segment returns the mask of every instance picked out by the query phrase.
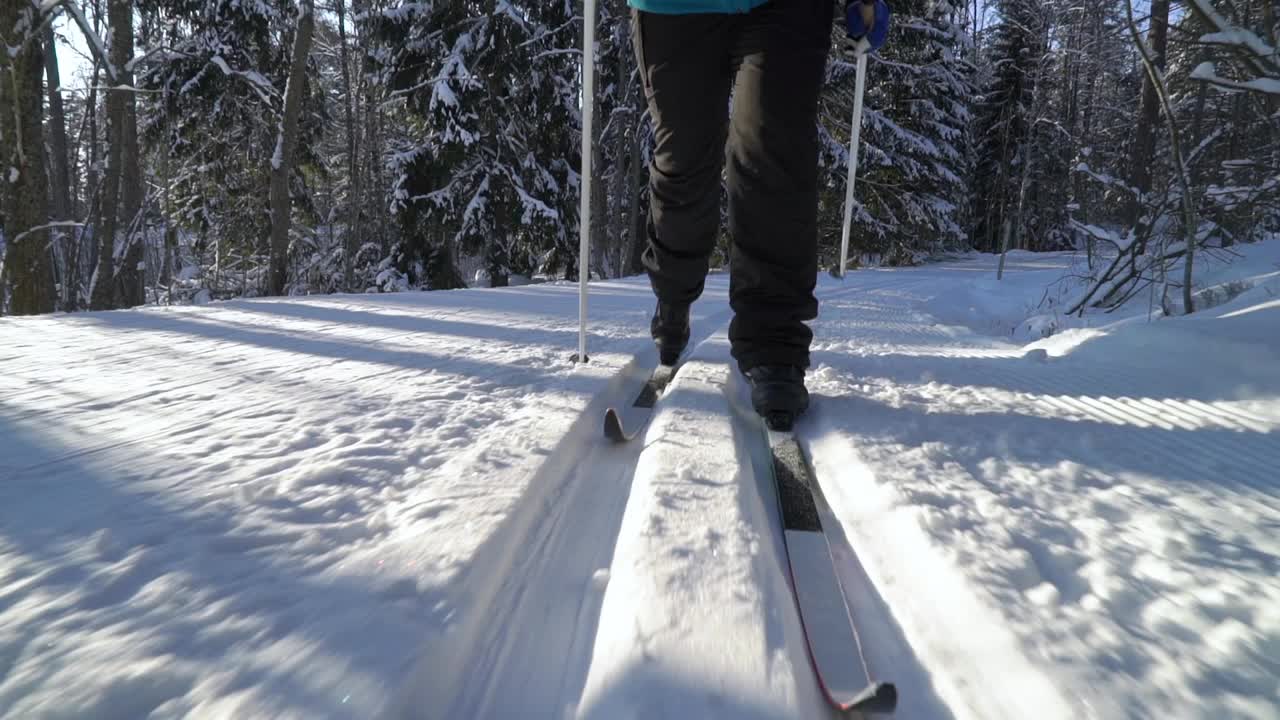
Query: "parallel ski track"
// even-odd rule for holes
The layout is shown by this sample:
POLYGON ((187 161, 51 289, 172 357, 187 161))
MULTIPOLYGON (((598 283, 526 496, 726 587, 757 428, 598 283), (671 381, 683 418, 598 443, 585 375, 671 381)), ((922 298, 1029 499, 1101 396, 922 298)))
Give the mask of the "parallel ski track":
MULTIPOLYGON (((152 431, 145 431, 132 437, 101 443, 67 453, 39 463, 18 467, 6 467, 0 464, 0 469, 11 474, 9 479, 19 479, 23 477, 35 477, 38 472, 66 462, 135 445, 160 437, 180 436, 210 427, 261 415, 262 407, 247 402, 241 411, 224 414, 213 418, 207 417, 187 423, 164 426, 152 431)), ((311 370, 364 361, 366 358, 336 358, 328 361, 306 362, 281 367, 274 366, 253 370, 261 374, 286 379, 295 371, 306 369, 311 370)), ((183 385, 166 387, 151 393, 138 393, 128 397, 127 402, 157 398, 176 390, 206 385, 223 379, 238 383, 242 378, 237 374, 218 372, 183 385)), ((421 374, 422 369, 395 367, 350 377, 340 381, 340 385, 354 385, 376 379, 397 376, 413 377, 421 374)), ((18 420, 27 420, 38 416, 42 421, 51 423, 60 418, 72 417, 76 414, 72 409, 62 408, 51 412, 38 411, 6 417, 18 420)), ((380 339, 387 340, 415 333, 397 333, 380 339)), ((376 359, 376 351, 369 358, 376 359)))
MULTIPOLYGON (((43 423, 89 411, 106 408, 115 409, 138 401, 159 399, 171 393, 201 387, 220 380, 239 381, 246 375, 252 373, 287 376, 298 370, 316 370, 358 360, 360 358, 336 358, 324 360, 308 357, 286 365, 264 361, 262 352, 250 351, 219 359, 219 369, 192 375, 183 371, 191 366, 188 357, 205 355, 230 341, 205 339, 198 342, 196 351, 177 348, 161 348, 130 355, 113 355, 112 363, 120 367, 129 367, 149 374, 170 372, 181 375, 181 381, 137 392, 95 396, 91 399, 75 401, 53 410, 29 410, 8 415, 14 420, 25 420, 39 417, 43 423), (137 362, 158 356, 173 361, 136 367, 137 362)), ((179 321, 161 322, 147 331, 149 345, 159 342, 161 333, 172 333, 183 338, 181 328, 194 322, 217 326, 204 318, 185 316, 179 321)), ((372 337, 350 336, 339 338, 344 342, 367 343, 373 356, 379 343, 417 335, 422 332, 410 330, 387 333, 372 337)), ((10 395, 11 400, 64 380, 49 381, 28 380, 27 393, 10 395)), ((308 330, 307 337, 313 339, 328 330, 351 326, 347 323, 330 323, 308 330)), ((254 327, 255 332, 297 335, 297 329, 280 326, 254 327)), ((444 318, 456 316, 458 312, 438 316, 444 318)), ((100 342, 103 336, 97 335, 92 338, 100 342)))
MULTIPOLYGON (((825 363, 837 370, 845 393, 860 393, 859 387, 905 391, 932 383, 975 392, 968 410, 981 412, 980 398, 987 389, 1014 395, 1018 406, 1007 422, 1016 430, 1020 413, 1031 419, 1052 419, 1114 426, 1114 434, 1082 428, 1080 432, 1109 439, 1109 446, 1122 446, 1132 457, 1125 461, 1131 467, 1142 468, 1142 456, 1173 458, 1190 473, 1215 481, 1202 490, 1235 503, 1255 503, 1273 514, 1280 505, 1271 479, 1280 463, 1280 422, 1237 407, 1212 403, 1193 397, 1143 397, 1143 387, 1197 387, 1197 378, 1174 358, 1156 368, 1091 357, 1084 363, 1070 356, 1042 363, 1022 358, 1016 345, 974 333, 951 337, 925 323, 906 321, 912 302, 904 302, 903 295, 922 302, 931 295, 933 278, 906 273, 895 283, 864 287, 856 308, 834 315, 829 310, 814 328, 820 340, 814 351, 815 364, 825 363), (918 356, 902 352, 927 345, 929 351, 918 356), (823 337, 841 337, 840 343, 821 343, 823 337), (1152 372, 1161 373, 1160 383, 1153 385, 1152 372)), ((891 612, 874 594, 868 599, 857 596, 872 583, 848 542, 852 534, 837 521, 833 529, 838 569, 856 617, 864 617, 873 664, 876 657, 895 658, 894 640, 909 650, 909 641, 894 630, 891 612)), ((908 701, 901 710, 931 717, 928 704, 947 714, 938 697, 916 706, 912 688, 928 686, 928 674, 922 670, 899 685, 908 701)), ((1069 434, 1063 436, 1057 451, 1062 458, 1088 464, 1107 459, 1069 434)), ((929 392, 909 401, 929 404, 929 392)))
MULTIPOLYGON (((486 612, 492 622, 475 638, 474 653, 463 663, 469 670, 443 717, 505 718, 560 717, 579 694, 586 680, 604 588, 593 579, 596 572, 609 569, 641 446, 588 441, 575 452, 582 459, 560 480, 553 496, 529 509, 545 513, 545 520, 535 525, 531 535, 519 543, 522 550, 516 567, 496 593, 486 612)), ((594 424, 585 430, 589 437, 599 434, 594 424)))
MULTIPOLYGON (((497 718, 562 717, 578 700, 587 677, 604 590, 596 571, 608 572, 643 444, 614 443, 600 435, 600 419, 608 405, 629 404, 646 381, 651 368, 639 366, 638 356, 611 390, 596 397, 530 484, 531 492, 493 549, 498 558, 472 561, 490 577, 464 576, 457 584, 471 588, 467 616, 448 645, 458 653, 443 658, 436 647, 412 676, 392 711, 394 717, 423 717, 423 707, 438 707, 425 717, 490 719, 497 718), (443 661, 454 668, 441 677, 443 661), (416 688, 419 679, 429 677, 431 683, 416 688)), ((728 320, 728 310, 699 321, 694 346, 702 343, 728 320)))
MULTIPOLYGON (((596 398, 554 455, 575 458, 573 462, 550 463, 531 484, 542 497, 523 501, 525 517, 511 519, 516 529, 502 541, 514 550, 498 564, 477 563, 502 581, 475 583, 489 586, 477 591, 467 613, 488 621, 461 628, 453 645, 466 650, 448 660, 457 670, 453 697, 430 697, 450 690, 448 682, 437 682, 424 691, 407 690, 399 705, 400 716, 421 714, 406 709, 427 702, 443 709, 438 717, 498 718, 563 717, 578 700, 587 677, 603 595, 592 575, 610 567, 637 462, 645 446, 637 442, 616 444, 601 436, 599 421, 608 405, 629 406, 652 369, 633 366, 619 389, 596 398)), ((726 310, 696 322, 690 355, 725 326, 732 311, 726 310)), ((866 291, 864 287, 844 287, 822 294, 828 298, 866 291)), ((440 673, 439 665, 419 671, 423 673, 440 673)))
MULTIPOLYGON (((907 366, 925 371, 934 382, 945 382, 953 367, 956 375, 983 378, 990 387, 1009 388, 1017 395, 1028 398, 1043 416, 1098 422, 1124 428, 1149 428, 1223 431, 1208 437, 1189 432, 1177 435, 1162 433, 1146 437, 1150 449, 1181 461, 1209 477, 1220 476, 1225 468, 1259 496, 1271 497, 1266 480, 1280 463, 1280 424, 1238 408, 1229 408, 1190 398, 1149 398, 1127 394, 1150 383, 1152 368, 1110 363, 1047 365, 1021 359, 1012 345, 1007 353, 981 356, 965 355, 975 344, 996 342, 983 336, 947 337, 927 325, 900 322, 906 311, 899 298, 892 306, 875 302, 877 294, 886 290, 927 298, 930 279, 907 277, 886 285, 865 286, 866 294, 859 298, 858 322, 875 326, 861 331, 854 324, 840 334, 855 351, 861 339, 871 348, 891 344, 880 340, 897 339, 900 343, 914 337, 926 337, 940 349, 955 350, 956 356, 907 357, 871 352, 838 363, 843 368, 876 376, 887 367, 889 376, 909 376, 907 366)), ((1166 378, 1186 377, 1188 385, 1196 380, 1173 362, 1161 369, 1166 378)), ((815 351, 815 360, 832 360, 830 355, 815 351)), ((825 352, 840 352, 837 347, 826 347, 825 352)), ((978 392, 985 386, 969 384, 978 392)))

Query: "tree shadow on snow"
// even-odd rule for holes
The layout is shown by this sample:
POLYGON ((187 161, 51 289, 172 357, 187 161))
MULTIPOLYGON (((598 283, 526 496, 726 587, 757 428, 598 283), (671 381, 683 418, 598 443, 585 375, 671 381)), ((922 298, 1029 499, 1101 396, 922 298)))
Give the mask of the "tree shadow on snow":
MULTIPOLYGON (((229 697, 252 688, 272 705, 313 717, 366 717, 373 709, 347 700, 380 697, 387 672, 411 660, 393 652, 406 649, 405 636, 423 634, 442 612, 438 589, 383 584, 355 569, 347 574, 296 556, 296 545, 313 540, 314 528, 266 527, 239 513, 234 502, 173 494, 130 471, 132 447, 83 455, 70 448, 52 445, 31 427, 10 422, 0 404, 0 436, 24 449, 24 459, 36 460, 21 471, 0 473, 0 546, 12 554, 6 592, 0 589, 0 614, 18 611, 40 650, 26 650, 26 674, 9 687, 8 705, 15 706, 30 692, 50 693, 53 682, 62 698, 84 698, 67 712, 84 717, 141 717, 185 694, 229 697), (160 663, 141 675, 136 664, 120 662, 130 651, 111 652, 111 643, 143 648, 138 655, 160 663), (41 597, 38 607, 14 608, 41 597), (240 651, 245 664, 234 665, 240 651)), ((12 666, 23 647, 0 645, 0 667, 12 666)))
MULTIPOLYGON (((365 363, 412 370, 436 370, 456 375, 493 381, 501 379, 516 385, 532 385, 555 378, 569 392, 592 393, 596 382, 588 376, 569 372, 573 366, 570 356, 571 335, 567 333, 556 340, 563 343, 562 352, 552 351, 535 354, 534 362, 510 363, 501 361, 502 353, 495 349, 493 361, 482 359, 484 354, 466 346, 457 354, 431 349, 406 349, 387 347, 375 339, 366 340, 329 338, 320 333, 304 334, 252 328, 219 319, 215 316, 187 316, 167 318, 163 326, 157 328, 146 313, 104 313, 87 316, 86 320, 110 329, 128 333, 149 332, 172 333, 248 347, 255 347, 313 356, 320 359, 365 363)), ((619 342, 634 350, 645 345, 643 341, 634 338, 619 342)), ((174 347, 181 349, 180 340, 174 347)))

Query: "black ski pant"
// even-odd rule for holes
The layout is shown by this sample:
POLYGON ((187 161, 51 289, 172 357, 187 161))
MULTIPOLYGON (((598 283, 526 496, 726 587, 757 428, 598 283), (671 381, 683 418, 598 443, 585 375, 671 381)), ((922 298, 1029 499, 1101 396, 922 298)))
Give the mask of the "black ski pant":
POLYGON ((818 101, 830 44, 834 0, 773 0, 747 13, 670 15, 633 11, 634 46, 657 139, 650 169, 649 244, 642 258, 659 301, 686 305, 700 297, 720 226, 721 175, 726 170, 730 256, 730 302, 735 314, 729 329, 733 355, 743 372, 763 363, 808 366, 812 332, 805 322, 816 318, 818 142, 816 124, 818 101))

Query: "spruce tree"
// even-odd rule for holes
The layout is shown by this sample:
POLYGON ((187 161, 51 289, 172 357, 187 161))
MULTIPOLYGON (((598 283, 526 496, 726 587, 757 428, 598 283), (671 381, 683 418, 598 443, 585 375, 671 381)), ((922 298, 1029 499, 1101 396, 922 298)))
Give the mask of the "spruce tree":
MULTIPOLYGON (((198 236, 196 253, 217 275, 242 276, 247 285, 239 290, 253 292, 266 289, 271 225, 268 190, 281 119, 298 8, 289 0, 244 3, 236 0, 142 0, 144 20, 166 30, 151 39, 150 58, 137 82, 152 91, 144 96, 149 103, 145 129, 147 139, 177 164, 170 208, 180 223, 198 236)), ((304 213, 307 209, 304 169, 321 169, 312 149, 327 117, 323 96, 306 89, 299 123, 296 159, 288 182, 304 213)))
POLYGON ((576 142, 579 134, 576 38, 568 4, 495 0, 475 3, 454 1, 431 4, 406 1, 371 18, 380 45, 372 56, 379 81, 389 87, 406 131, 391 159, 396 181, 394 206, 401 221, 401 241, 394 264, 409 284, 438 288, 463 286, 457 263, 460 252, 479 258, 492 281, 502 285, 509 273, 564 270, 576 262, 569 238, 576 229, 576 142))
MULTIPOLYGON (((966 58, 969 39, 959 24, 961 8, 951 1, 908 0, 894 4, 894 38, 870 60, 859 172, 852 243, 859 253, 881 255, 889 262, 908 262, 918 254, 959 247, 965 243, 964 221, 966 196, 964 182, 971 160, 969 134, 973 68, 966 58)), ((824 96, 821 134, 825 140, 828 189, 822 200, 823 247, 829 253, 839 245, 848 157, 848 134, 854 84, 854 63, 840 57, 831 64, 824 96)))
POLYGON ((1017 209, 1023 174, 1032 170, 1025 163, 1034 162, 1035 150, 1033 139, 1035 88, 1045 50, 1044 20, 1042 4, 1031 0, 1000 0, 997 5, 1001 21, 994 27, 986 59, 993 67, 992 76, 978 103, 975 122, 976 164, 972 183, 974 220, 973 243, 979 249, 991 252, 1000 251, 1002 229, 1006 220, 1012 221, 1017 209))

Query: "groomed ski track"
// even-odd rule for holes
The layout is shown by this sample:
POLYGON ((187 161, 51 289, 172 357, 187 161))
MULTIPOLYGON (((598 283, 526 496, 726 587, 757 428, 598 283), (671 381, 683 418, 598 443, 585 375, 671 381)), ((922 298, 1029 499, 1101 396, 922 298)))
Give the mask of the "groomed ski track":
MULTIPOLYGON (((642 280, 593 285, 593 363, 572 367, 576 290, 568 285, 418 295, 271 300, 29 321, 0 355, 0 437, 17 438, 0 471, 0 717, 245 716, 387 718, 826 718, 789 589, 765 443, 729 361, 725 277, 713 276, 695 312, 693 349, 639 438, 620 445, 601 437, 601 415, 610 404, 628 408, 656 359, 644 336, 652 300, 642 280), (40 358, 65 358, 52 375, 40 358)), ((853 272, 843 283, 822 277, 810 387, 814 406, 797 430, 830 504, 821 517, 874 674, 899 686, 898 717, 926 720, 1271 716, 1280 705, 1265 680, 1280 639, 1279 543, 1280 357, 1241 322, 1274 322, 1280 307, 1103 332, 1077 329, 1027 347, 963 328, 933 301, 954 277, 994 271, 990 258, 963 258, 914 269, 853 272), (1187 332, 1213 342, 1218 373, 1203 373, 1185 358, 1187 332), (1198 658, 1234 658, 1205 671, 1198 658)), ((1006 268, 1010 275, 1060 273, 1063 259, 1021 257, 1006 268)))
MULTIPOLYGON (((1017 531, 1026 522, 1066 535, 1072 530, 1015 501, 1013 530, 1002 539, 1026 560, 1011 589, 994 582, 985 594, 947 562, 918 523, 942 522, 889 509, 905 449, 934 453, 948 436, 1001 458, 1029 415, 1083 430, 1065 438, 1063 462, 1130 464, 1134 446, 1225 482, 1228 498, 1275 502, 1270 470, 1280 458, 1276 415, 1217 397, 1195 372, 1169 355, 1157 336, 1129 359, 1086 355, 1055 368, 1048 353, 942 325, 918 309, 935 290, 941 268, 863 274, 846 286, 826 287, 814 358, 815 409, 798 430, 833 505, 822 509, 843 583, 876 676, 899 684, 899 717, 1008 719, 1145 716, 1148 702, 1094 689, 1122 685, 1103 666, 1055 673, 1052 663, 1090 656, 1089 639, 1068 639, 1068 621, 1054 628, 1056 650, 1018 636, 1019 622, 1044 622, 1041 617, 1011 619, 996 608, 1003 592, 1030 592, 1063 603, 1142 602, 1111 589, 1127 568, 1083 568, 1067 552, 1017 531), (971 404, 959 415, 937 415, 949 392, 1013 404, 1013 420, 971 404), (873 547, 871 570, 859 558, 859 545, 873 547), (1181 397, 1160 397, 1157 388, 1178 387, 1181 397), (1082 570, 1093 571, 1101 587, 1091 590, 1082 570), (918 391, 914 409, 898 393, 918 391), (945 668, 927 668, 921 657, 945 662, 945 668), (886 404, 864 414, 857 405, 886 404)), ((630 445, 612 446, 599 437, 600 410, 609 403, 627 405, 645 377, 634 370, 604 404, 594 402, 565 451, 586 458, 567 473, 565 503, 531 507, 545 519, 501 603, 488 619, 490 639, 477 645, 453 713, 478 710, 477 717, 645 718, 649 717, 812 718, 836 716, 819 698, 789 588, 774 494, 763 469, 770 460, 755 418, 744 412, 723 326, 691 351, 644 432, 630 445)), ((1137 505, 1126 492, 1158 497, 1157 488, 1126 486, 1124 470, 1084 480, 1104 494, 1080 500, 1082 516, 1121 519, 1137 505)), ((929 464, 945 469, 959 458, 933 457, 904 488, 946 511, 948 500, 929 496, 929 464)), ((1026 482, 981 469, 967 474, 999 492, 999 483, 1026 482)), ((1156 702, 1172 711, 1189 690, 1169 684, 1156 702)), ((1129 534, 1140 545, 1143 528, 1108 527, 1099 533, 1129 534)), ((1047 438, 1024 432, 1031 447, 1047 438)), ((1252 380, 1275 383, 1265 370, 1252 380)))
POLYGON ((764 468, 770 460, 754 418, 727 411, 727 312, 720 311, 699 322, 684 361, 651 420, 631 406, 657 361, 650 348, 637 353, 592 401, 529 483, 529 491, 499 531, 472 564, 484 572, 458 579, 468 594, 455 603, 467 609, 466 616, 432 641, 387 716, 456 718, 697 717, 730 713, 739 718, 836 717, 819 697, 786 579, 780 528, 764 468), (657 597, 645 584, 643 538, 656 532, 655 526, 634 526, 651 500, 673 511, 686 499, 695 505, 679 512, 699 532, 695 541, 728 548, 725 572, 750 572, 734 594, 752 593, 752 603, 771 618, 752 651, 767 673, 776 676, 766 696, 757 688, 742 687, 737 698, 709 695, 688 676, 702 663, 728 662, 727 667, 703 680, 741 681, 742 643, 731 626, 715 641, 716 617, 741 596, 704 602, 716 584, 708 578, 686 577, 686 589, 703 597, 691 604, 671 585, 657 597), (676 648, 689 667, 664 667, 638 616, 633 592, 648 598, 647 614, 661 607, 690 624, 689 607, 699 607, 705 615, 692 634, 711 640, 701 656, 676 648), (623 418, 646 424, 633 442, 613 443, 601 436, 601 420, 607 407, 619 408, 623 418), (686 462, 670 468, 669 449, 649 438, 676 435, 675 448, 695 451, 706 465, 697 475, 686 462), (610 612, 624 617, 600 614, 609 596, 619 598, 610 612), (629 667, 633 650, 648 658, 638 667, 629 667), (621 621, 631 629, 616 635, 607 630, 621 621), (730 559, 736 553, 751 562, 737 568, 730 559), (613 696, 615 686, 627 686, 626 697, 613 696), (696 425, 682 425, 690 414, 697 416, 696 425), (751 559, 764 545, 766 559, 751 559))

